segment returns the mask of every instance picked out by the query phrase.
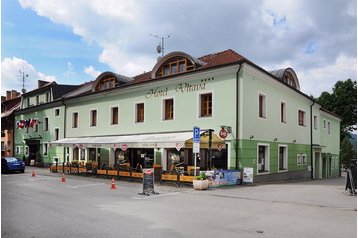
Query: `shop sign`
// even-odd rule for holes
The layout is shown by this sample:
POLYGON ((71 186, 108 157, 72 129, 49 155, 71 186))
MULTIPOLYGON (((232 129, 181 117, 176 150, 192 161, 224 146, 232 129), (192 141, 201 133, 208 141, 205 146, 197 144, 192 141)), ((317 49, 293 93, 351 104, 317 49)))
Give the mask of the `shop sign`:
POLYGON ((224 129, 221 129, 219 133, 219 136, 223 139, 224 139, 228 136, 228 132, 224 129))
POLYGON ((251 167, 244 167, 243 172, 243 183, 250 183, 252 186, 253 182, 253 168, 251 167))
POLYGON ((143 169, 143 192, 138 194, 141 195, 145 195, 149 196, 151 194, 160 194, 154 191, 154 170, 152 169, 143 169))
POLYGON ((128 145, 126 144, 122 144, 121 147, 122 151, 126 151, 128 149, 128 145))

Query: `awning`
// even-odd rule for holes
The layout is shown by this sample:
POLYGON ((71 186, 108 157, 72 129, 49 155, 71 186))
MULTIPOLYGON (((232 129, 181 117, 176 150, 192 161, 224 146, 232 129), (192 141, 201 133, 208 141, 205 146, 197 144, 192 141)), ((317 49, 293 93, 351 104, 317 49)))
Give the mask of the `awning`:
MULTIPOLYGON (((80 137, 66 138, 55 141, 51 141, 50 144, 52 146, 75 147, 90 147, 94 148, 99 147, 120 148, 124 145, 128 148, 192 148, 192 140, 193 132, 192 131, 188 132, 167 133, 149 134, 129 135, 117 136, 95 137, 80 137)), ((219 137, 213 133, 212 140, 212 146, 214 149, 214 146, 220 144, 224 145, 224 141, 219 137)), ((201 148, 208 148, 208 136, 202 135, 200 140, 201 148)))

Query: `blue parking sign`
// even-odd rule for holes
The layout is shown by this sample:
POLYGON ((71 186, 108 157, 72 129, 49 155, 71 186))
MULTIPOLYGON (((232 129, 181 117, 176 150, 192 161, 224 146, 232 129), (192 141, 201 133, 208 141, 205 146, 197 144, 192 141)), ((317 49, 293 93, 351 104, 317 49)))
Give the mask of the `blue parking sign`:
POLYGON ((193 142, 195 143, 199 143, 200 141, 200 128, 198 127, 194 127, 193 130, 193 142))

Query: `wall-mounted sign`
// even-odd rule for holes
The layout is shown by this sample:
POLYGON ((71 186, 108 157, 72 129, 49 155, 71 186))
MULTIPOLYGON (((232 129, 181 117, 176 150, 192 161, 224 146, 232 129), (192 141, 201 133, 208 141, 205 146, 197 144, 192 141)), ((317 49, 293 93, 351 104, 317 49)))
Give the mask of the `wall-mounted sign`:
POLYGON ((221 129, 219 133, 219 136, 223 139, 224 139, 228 136, 228 132, 224 129, 221 129))

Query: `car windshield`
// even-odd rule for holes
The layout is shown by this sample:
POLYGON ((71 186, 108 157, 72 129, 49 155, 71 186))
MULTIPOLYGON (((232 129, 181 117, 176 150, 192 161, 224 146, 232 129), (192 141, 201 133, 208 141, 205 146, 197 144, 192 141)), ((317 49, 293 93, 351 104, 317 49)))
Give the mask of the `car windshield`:
POLYGON ((16 162, 20 159, 9 157, 11 158, 4 158, 8 161, 6 162, 16 162))

